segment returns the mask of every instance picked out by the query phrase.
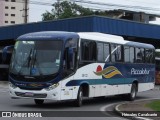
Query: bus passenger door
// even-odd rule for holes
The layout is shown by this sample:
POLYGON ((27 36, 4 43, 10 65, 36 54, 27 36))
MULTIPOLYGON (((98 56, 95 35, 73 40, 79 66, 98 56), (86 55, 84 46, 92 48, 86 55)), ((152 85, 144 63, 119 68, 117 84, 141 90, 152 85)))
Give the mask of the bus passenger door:
POLYGON ((73 76, 75 72, 77 65, 77 40, 73 39, 68 39, 68 41, 66 42, 64 54, 63 59, 63 70, 62 75, 63 81, 62 79, 61 94, 61 100, 68 99, 72 99, 73 97, 73 85, 68 86, 67 83, 72 80, 74 80, 74 77, 73 76))

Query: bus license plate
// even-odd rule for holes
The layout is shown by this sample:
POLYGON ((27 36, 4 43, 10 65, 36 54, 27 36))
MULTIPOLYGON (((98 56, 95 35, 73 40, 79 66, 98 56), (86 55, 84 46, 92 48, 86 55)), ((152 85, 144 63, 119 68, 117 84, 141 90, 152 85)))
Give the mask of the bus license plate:
POLYGON ((26 91, 25 96, 29 97, 33 97, 35 95, 33 93, 27 92, 26 91))

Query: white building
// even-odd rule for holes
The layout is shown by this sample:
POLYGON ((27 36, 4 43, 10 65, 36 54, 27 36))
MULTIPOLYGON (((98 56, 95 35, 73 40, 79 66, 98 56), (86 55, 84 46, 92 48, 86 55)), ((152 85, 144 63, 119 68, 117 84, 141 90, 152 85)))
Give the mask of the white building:
MULTIPOLYGON (((0 3, 0 26, 10 25, 17 24, 21 24, 25 23, 25 18, 27 15, 27 18, 28 18, 28 7, 26 8, 26 2, 25 1, 25 0, 1 0, 0 3), (26 10, 27 9, 27 14, 25 14, 25 8, 26 10)), ((26 18, 27 22, 28 20, 28 19, 27 20, 26 18)), ((30 0, 27 0, 28 1, 30 0)))

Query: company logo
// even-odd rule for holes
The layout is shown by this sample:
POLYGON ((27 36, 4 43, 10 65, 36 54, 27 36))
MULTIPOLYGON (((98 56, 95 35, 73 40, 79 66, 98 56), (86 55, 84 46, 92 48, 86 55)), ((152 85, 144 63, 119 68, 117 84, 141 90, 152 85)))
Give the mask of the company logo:
POLYGON ((41 84, 33 83, 31 84, 30 85, 30 86, 35 87, 42 87, 44 85, 41 84))
POLYGON ((2 117, 11 117, 11 112, 2 112, 2 117))
POLYGON ((35 75, 37 71, 37 69, 36 68, 32 68, 31 72, 33 76, 34 75, 35 75))
POLYGON ((133 68, 131 70, 131 76, 132 74, 135 75, 148 75, 150 72, 150 70, 145 69, 147 68, 143 69, 143 67, 141 70, 133 68))
POLYGON ((96 72, 93 72, 98 76, 103 76, 105 78, 111 78, 116 75, 122 75, 123 76, 121 72, 115 67, 114 66, 110 66, 106 68, 103 70, 102 71, 102 67, 99 65, 97 68, 96 72))

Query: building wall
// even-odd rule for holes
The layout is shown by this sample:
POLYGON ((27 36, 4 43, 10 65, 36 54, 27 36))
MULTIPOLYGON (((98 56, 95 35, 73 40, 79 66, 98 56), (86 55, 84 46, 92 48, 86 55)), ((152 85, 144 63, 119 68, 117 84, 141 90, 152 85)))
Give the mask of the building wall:
POLYGON ((20 24, 24 23, 24 13, 25 3, 23 2, 18 1, 20 0, 10 0, 6 1, 0 1, 0 26, 11 25, 16 24, 20 24))
POLYGON ((4 1, 0 1, 0 27, 3 23, 3 18, 2 14, 4 10, 3 8, 4 4, 4 1))

